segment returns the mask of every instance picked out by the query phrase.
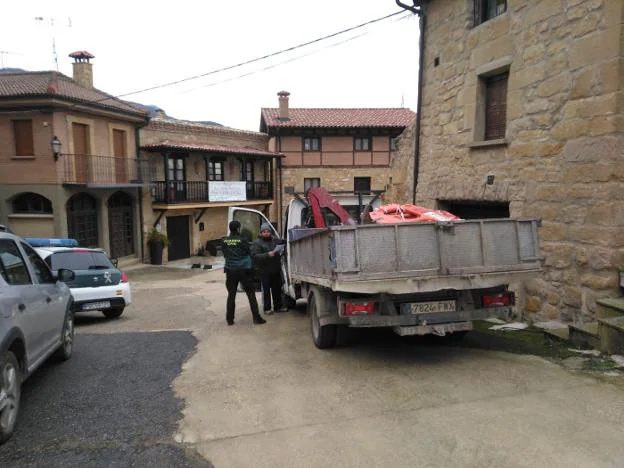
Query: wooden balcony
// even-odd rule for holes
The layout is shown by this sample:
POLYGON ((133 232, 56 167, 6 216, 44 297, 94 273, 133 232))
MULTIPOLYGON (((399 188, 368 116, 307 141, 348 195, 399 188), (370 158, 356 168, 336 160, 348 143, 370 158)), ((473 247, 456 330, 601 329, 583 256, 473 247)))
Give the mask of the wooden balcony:
MULTIPOLYGON (((164 204, 168 205, 173 204, 201 203, 222 202, 228 201, 221 197, 217 200, 211 200, 209 184, 214 183, 209 181, 151 181, 152 200, 156 204, 164 204)), ((259 182, 246 182, 246 200, 272 200, 273 196, 273 190, 272 183, 267 181, 259 182)), ((237 199, 231 201, 237 201, 237 199)))

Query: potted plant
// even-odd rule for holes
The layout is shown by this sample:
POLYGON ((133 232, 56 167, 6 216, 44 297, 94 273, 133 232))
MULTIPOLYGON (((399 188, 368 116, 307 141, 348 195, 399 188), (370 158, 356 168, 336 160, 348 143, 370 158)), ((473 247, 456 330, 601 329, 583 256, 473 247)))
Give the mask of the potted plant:
POLYGON ((154 228, 149 232, 147 241, 149 246, 151 264, 156 265, 162 265, 162 256, 164 248, 169 245, 169 241, 166 235, 154 228))

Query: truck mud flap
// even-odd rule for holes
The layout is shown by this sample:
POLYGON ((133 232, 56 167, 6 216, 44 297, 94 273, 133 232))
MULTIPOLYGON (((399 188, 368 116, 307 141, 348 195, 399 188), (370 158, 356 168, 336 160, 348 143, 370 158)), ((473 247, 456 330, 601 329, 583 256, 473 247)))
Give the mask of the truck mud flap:
POLYGON ((456 323, 452 323, 432 325, 401 326, 393 327, 394 332, 401 336, 426 335, 431 334, 441 336, 451 333, 463 331, 469 331, 473 329, 472 322, 458 322, 456 323))

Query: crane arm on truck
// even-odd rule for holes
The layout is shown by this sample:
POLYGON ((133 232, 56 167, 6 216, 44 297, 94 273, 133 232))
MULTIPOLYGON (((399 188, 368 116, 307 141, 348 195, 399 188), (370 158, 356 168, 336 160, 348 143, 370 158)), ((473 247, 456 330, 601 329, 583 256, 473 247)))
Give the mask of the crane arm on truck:
POLYGON ((306 196, 309 205, 312 211, 313 219, 315 228, 326 228, 327 224, 323 213, 323 209, 327 209, 337 217, 341 224, 346 225, 355 225, 356 223, 347 211, 341 206, 339 202, 332 197, 324 188, 318 187, 314 187, 307 191, 306 196))

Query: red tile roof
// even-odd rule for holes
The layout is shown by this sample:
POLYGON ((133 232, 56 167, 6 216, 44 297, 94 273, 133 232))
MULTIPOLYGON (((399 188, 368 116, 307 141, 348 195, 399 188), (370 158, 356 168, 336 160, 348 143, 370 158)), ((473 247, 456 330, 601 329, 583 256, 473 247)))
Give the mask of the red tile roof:
POLYGON ((286 121, 279 120, 279 108, 263 108, 261 114, 264 125, 268 128, 284 127, 293 128, 335 128, 339 127, 344 128, 395 127, 408 127, 414 120, 416 115, 412 110, 404 108, 289 108, 289 115, 290 119, 286 121))
POLYGON ((48 71, 46 72, 27 72, 0 74, 0 98, 35 97, 61 98, 86 104, 146 117, 148 113, 100 90, 84 88, 68 77, 58 72, 48 71))
POLYGON ((164 151, 174 151, 178 150, 183 151, 206 152, 238 154, 242 154, 254 156, 282 157, 282 153, 273 152, 265 150, 261 150, 256 148, 235 146, 221 145, 198 144, 180 143, 170 142, 168 139, 159 143, 144 145, 140 148, 151 152, 164 151))

